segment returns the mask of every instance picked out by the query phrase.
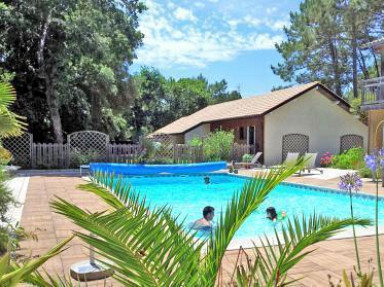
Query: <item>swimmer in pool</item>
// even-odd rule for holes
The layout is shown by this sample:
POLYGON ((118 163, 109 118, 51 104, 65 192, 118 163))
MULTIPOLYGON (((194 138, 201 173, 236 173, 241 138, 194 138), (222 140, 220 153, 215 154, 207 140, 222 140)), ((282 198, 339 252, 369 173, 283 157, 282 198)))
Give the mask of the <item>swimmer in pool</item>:
POLYGON ((273 207, 268 207, 266 210, 266 218, 270 219, 272 221, 276 221, 277 217, 276 209, 273 207))
POLYGON ((205 184, 210 184, 210 177, 206 176, 205 178, 204 176, 204 180, 205 184))
POLYGON ((267 215, 266 217, 272 221, 280 220, 285 219, 286 215, 286 212, 284 211, 279 212, 279 214, 277 213, 275 208, 274 207, 270 207, 266 209, 266 213, 267 215))
POLYGON ((193 229, 205 229, 212 228, 212 222, 214 215, 214 208, 210 206, 206 206, 203 210, 203 218, 202 218, 198 220, 193 223, 193 229))

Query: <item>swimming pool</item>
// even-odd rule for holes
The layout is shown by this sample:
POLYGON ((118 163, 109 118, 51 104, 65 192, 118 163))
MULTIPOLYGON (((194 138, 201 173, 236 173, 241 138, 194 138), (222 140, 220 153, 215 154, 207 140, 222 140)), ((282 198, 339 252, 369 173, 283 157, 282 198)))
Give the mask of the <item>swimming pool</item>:
POLYGON ((167 174, 187 174, 206 173, 218 171, 226 168, 228 164, 224 161, 220 161, 216 162, 191 163, 187 164, 133 164, 111 163, 90 163, 90 172, 105 172, 112 173, 120 175, 144 175, 167 174))
MULTIPOLYGON (((187 224, 202 217, 202 209, 208 205, 215 207, 215 220, 231 198, 234 192, 239 190, 247 179, 243 177, 223 174, 208 174, 212 182, 208 185, 203 182, 206 175, 173 176, 133 177, 124 177, 124 181, 130 184, 143 196, 145 195, 152 206, 162 206, 167 205, 172 206, 175 215, 181 214, 180 221, 185 218, 187 224)), ((311 215, 315 210, 318 215, 341 218, 350 218, 349 195, 335 190, 324 189, 295 184, 283 183, 274 189, 256 212, 249 217, 245 223, 237 233, 234 239, 245 239, 256 238, 261 235, 273 233, 275 224, 265 218, 265 211, 267 207, 274 206, 277 211, 282 210, 286 211, 288 217, 295 215, 311 215)), ((354 194, 354 216, 374 220, 374 197, 362 194, 354 194)), ((380 224, 383 225, 384 205, 382 200, 379 207, 380 224)))

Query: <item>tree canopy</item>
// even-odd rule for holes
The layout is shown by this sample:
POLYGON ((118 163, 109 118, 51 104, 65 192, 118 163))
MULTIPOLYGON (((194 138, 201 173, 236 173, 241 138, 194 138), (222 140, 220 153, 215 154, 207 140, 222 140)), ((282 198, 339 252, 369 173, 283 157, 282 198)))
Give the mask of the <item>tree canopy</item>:
POLYGON ((144 68, 134 76, 129 73, 129 68, 136 56, 135 51, 142 43, 143 34, 139 31, 138 17, 146 8, 140 0, 58 0, 46 1, 6 0, 0 4, 0 80, 12 82, 17 92, 18 101, 13 106, 13 110, 27 118, 29 131, 33 133, 37 141, 51 141, 62 142, 66 134, 79 130, 92 129, 108 133, 112 139, 127 140, 158 128, 180 117, 191 114, 207 105, 240 98, 240 93, 236 91, 228 92, 226 80, 211 84, 201 75, 195 78, 173 79, 165 79, 156 69, 144 68))
POLYGON ((133 76, 133 80, 137 97, 135 98, 131 108, 130 122, 134 123, 132 127, 132 134, 134 138, 164 126, 169 123, 179 118, 193 113, 209 105, 242 98, 241 95, 237 90, 228 91, 227 82, 224 80, 210 84, 207 79, 200 75, 194 78, 182 78, 178 80, 171 78, 166 78, 156 69, 147 67, 143 67, 140 72, 133 76))
POLYGON ((284 61, 272 67, 273 72, 285 81, 290 82, 305 83, 319 80, 340 95, 347 93, 351 87, 354 97, 358 97, 358 79, 379 75, 377 60, 372 50, 362 50, 362 45, 384 35, 384 2, 375 0, 304 0, 300 5, 299 12, 290 12, 290 26, 283 28, 287 39, 276 46, 277 50, 281 55, 284 61))

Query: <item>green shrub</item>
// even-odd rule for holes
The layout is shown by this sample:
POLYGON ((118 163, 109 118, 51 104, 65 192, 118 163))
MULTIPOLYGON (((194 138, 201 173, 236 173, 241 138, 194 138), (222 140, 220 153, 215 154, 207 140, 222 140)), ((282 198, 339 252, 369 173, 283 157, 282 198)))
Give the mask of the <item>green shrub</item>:
POLYGON ((234 135, 233 131, 216 130, 218 131, 211 132, 207 137, 203 139, 199 138, 193 138, 189 143, 190 146, 197 147, 202 146, 204 153, 204 157, 206 161, 212 161, 229 160, 230 158, 233 142, 234 144, 234 135))
POLYGON ((359 176, 362 178, 372 178, 372 172, 369 168, 365 167, 363 167, 359 169, 358 172, 359 176))
POLYGON ((343 169, 351 169, 358 170, 364 167, 365 167, 364 157, 365 153, 364 149, 362 148, 353 148, 346 151, 339 155, 335 155, 332 160, 332 167, 343 169))
POLYGON ((242 157, 242 161, 245 162, 251 162, 253 157, 252 156, 251 154, 244 154, 242 157))
POLYGON ((99 161, 101 157, 101 155, 99 151, 91 149, 90 149, 86 151, 75 150, 72 152, 71 153, 71 166, 75 167, 79 167, 81 165, 88 164, 93 161, 99 161))

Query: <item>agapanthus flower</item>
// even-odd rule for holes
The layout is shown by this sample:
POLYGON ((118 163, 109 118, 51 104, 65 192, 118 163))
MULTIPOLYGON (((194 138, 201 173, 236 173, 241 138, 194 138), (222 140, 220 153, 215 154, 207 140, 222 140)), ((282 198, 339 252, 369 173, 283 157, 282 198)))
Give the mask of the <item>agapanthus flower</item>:
POLYGON ((366 166, 373 172, 376 172, 377 168, 377 159, 376 155, 372 154, 367 154, 364 159, 365 159, 366 166))
POLYGON ((358 173, 348 173, 345 175, 340 177, 341 181, 339 183, 339 188, 343 190, 345 190, 352 191, 352 190, 356 191, 356 192, 360 190, 363 184, 362 180, 361 179, 357 174, 358 173))

